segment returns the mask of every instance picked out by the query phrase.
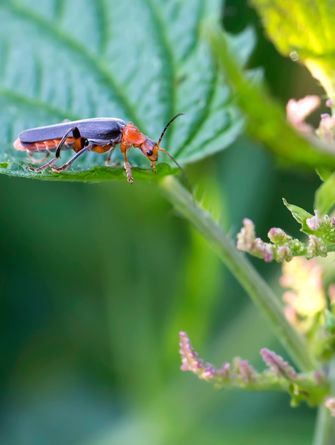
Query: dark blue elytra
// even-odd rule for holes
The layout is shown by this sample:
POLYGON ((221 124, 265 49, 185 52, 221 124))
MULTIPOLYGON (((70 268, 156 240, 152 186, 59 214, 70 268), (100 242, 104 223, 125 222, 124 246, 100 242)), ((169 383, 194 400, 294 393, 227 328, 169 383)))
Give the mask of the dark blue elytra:
POLYGON ((91 119, 87 119, 65 122, 57 124, 46 126, 28 129, 20 133, 19 138, 20 142, 24 144, 32 144, 36 142, 57 139, 61 139, 67 131, 68 131, 72 128, 76 127, 80 130, 81 137, 91 140, 95 140, 118 143, 121 139, 122 135, 122 129, 126 124, 122 119, 114 118, 93 118, 91 119))

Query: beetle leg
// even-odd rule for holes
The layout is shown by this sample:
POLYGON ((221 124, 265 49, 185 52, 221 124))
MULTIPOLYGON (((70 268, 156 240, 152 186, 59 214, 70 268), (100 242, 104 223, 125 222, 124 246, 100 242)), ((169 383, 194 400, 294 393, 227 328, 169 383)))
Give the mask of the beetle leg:
MULTIPOLYGON (((55 157, 39 167, 33 168, 35 167, 28 167, 29 170, 36 172, 40 172, 48 168, 53 166, 56 161, 60 158, 60 154, 61 150, 66 143, 66 140, 70 133, 72 132, 74 140, 73 147, 77 154, 82 153, 84 148, 87 150, 88 142, 86 138, 81 137, 80 131, 77 127, 73 127, 68 130, 64 135, 56 148, 56 152, 55 157)), ((70 159, 67 163, 57 169, 55 168, 52 170, 57 171, 62 171, 66 169, 78 156, 74 156, 74 157, 70 159)))
POLYGON ((115 148, 115 144, 114 146, 112 146, 108 152, 107 156, 105 160, 105 166, 111 166, 109 167, 114 166, 118 164, 116 163, 111 162, 111 158, 115 148))
POLYGON ((86 146, 83 148, 74 155, 71 159, 61 166, 59 167, 52 167, 52 171, 58 173, 63 171, 70 167, 75 160, 87 151, 88 151, 88 147, 86 146))
POLYGON ((124 159, 124 168, 126 172, 127 178, 128 183, 133 183, 134 180, 132 176, 132 170, 131 165, 128 160, 127 153, 125 152, 123 153, 124 159))
POLYGON ((155 175, 157 172, 156 165, 156 161, 151 161, 151 168, 155 175))
POLYGON ((40 172, 52 166, 57 160, 57 158, 53 158, 44 164, 38 167, 36 167, 28 166, 28 170, 35 172, 40 172))
POLYGON ((56 152, 55 157, 59 159, 61 150, 66 143, 66 139, 72 131, 74 141, 73 146, 74 151, 79 152, 87 143, 87 139, 82 137, 78 127, 72 127, 66 132, 56 148, 56 152))
POLYGON ((120 148, 120 150, 124 158, 124 167, 126 174, 128 183, 133 183, 134 180, 132 176, 132 170, 131 165, 128 160, 127 153, 127 152, 130 148, 132 144, 126 141, 121 141, 120 148))

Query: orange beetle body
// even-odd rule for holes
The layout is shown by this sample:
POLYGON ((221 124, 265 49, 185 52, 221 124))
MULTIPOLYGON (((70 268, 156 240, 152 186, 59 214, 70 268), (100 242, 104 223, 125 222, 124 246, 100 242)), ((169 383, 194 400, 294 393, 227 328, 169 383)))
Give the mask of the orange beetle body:
POLYGON ((120 119, 114 118, 102 118, 88 119, 57 124, 48 126, 29 129, 22 132, 13 144, 15 149, 26 151, 35 163, 42 161, 33 158, 33 153, 38 152, 46 152, 47 158, 50 154, 50 151, 56 150, 55 157, 39 167, 28 167, 37 173, 49 168, 54 172, 60 173, 70 167, 75 160, 83 154, 90 151, 98 153, 107 153, 106 164, 110 165, 111 156, 116 146, 120 143, 120 150, 124 159, 124 168, 126 172, 128 182, 133 183, 132 169, 127 156, 128 150, 132 147, 140 149, 150 162, 154 173, 156 170, 156 163, 158 159, 158 151, 164 152, 179 166, 175 159, 165 150, 160 147, 160 143, 168 127, 173 120, 181 114, 178 114, 167 123, 157 143, 146 136, 131 122, 127 123, 120 119), (61 152, 66 147, 73 149, 75 152, 74 156, 64 164, 58 167, 53 164, 60 158, 61 152))

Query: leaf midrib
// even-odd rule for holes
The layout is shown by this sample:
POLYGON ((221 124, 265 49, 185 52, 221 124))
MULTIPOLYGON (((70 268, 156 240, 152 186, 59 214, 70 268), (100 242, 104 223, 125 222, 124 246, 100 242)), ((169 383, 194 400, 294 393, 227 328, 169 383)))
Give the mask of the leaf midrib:
MULTIPOLYGON (((148 10, 151 15, 152 19, 152 23, 154 26, 156 35, 157 35, 160 44, 166 56, 166 65, 167 69, 165 74, 169 81, 169 91, 168 95, 169 99, 169 103, 167 107, 167 112, 165 118, 166 123, 176 112, 176 64, 172 47, 168 37, 168 32, 165 20, 162 17, 157 8, 153 3, 152 0, 144 0, 148 10)), ((173 130, 172 126, 171 129, 165 136, 167 145, 168 144, 173 130)))

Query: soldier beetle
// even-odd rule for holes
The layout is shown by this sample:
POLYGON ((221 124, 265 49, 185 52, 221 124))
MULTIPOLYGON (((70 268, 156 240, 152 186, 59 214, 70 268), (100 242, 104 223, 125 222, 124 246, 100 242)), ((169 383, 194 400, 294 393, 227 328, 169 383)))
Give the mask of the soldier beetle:
POLYGON ((157 142, 147 137, 131 122, 127 123, 121 119, 115 118, 96 118, 65 122, 57 124, 24 130, 15 141, 13 145, 15 149, 27 152, 33 162, 37 163, 42 162, 51 155, 51 150, 55 150, 55 157, 38 167, 29 167, 31 171, 40 172, 48 168, 58 173, 68 169, 75 160, 87 152, 107 153, 106 164, 110 165, 111 157, 114 149, 119 144, 124 160, 124 167, 129 184, 133 182, 132 168, 128 158, 128 150, 132 147, 138 148, 150 161, 152 170, 156 173, 156 164, 159 152, 165 153, 180 168, 179 164, 171 154, 159 145, 162 140, 169 125, 178 117, 183 114, 179 113, 172 118, 165 126, 157 142), (56 168, 55 164, 61 155, 61 151, 66 148, 71 148, 75 153, 67 162, 56 168), (35 152, 46 152, 46 157, 40 160, 33 158, 35 152))

